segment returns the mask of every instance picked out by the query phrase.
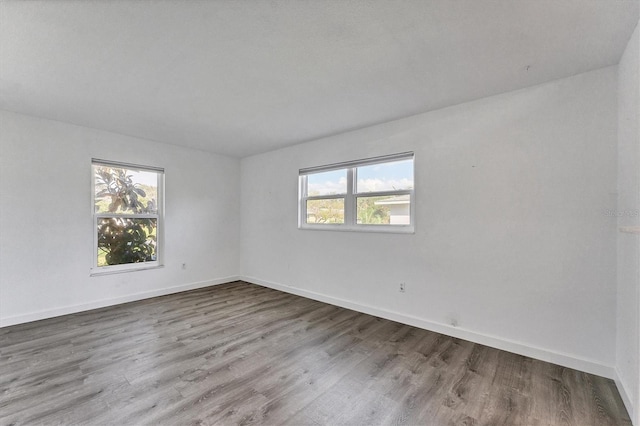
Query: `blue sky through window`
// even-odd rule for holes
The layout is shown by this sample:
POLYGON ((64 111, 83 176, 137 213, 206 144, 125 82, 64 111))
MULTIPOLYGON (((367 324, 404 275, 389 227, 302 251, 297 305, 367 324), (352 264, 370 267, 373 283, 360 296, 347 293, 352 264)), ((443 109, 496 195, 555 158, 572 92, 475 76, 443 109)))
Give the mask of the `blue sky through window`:
POLYGON ((400 161, 362 166, 357 168, 357 193, 367 192, 412 189, 414 185, 413 170, 413 160, 404 160, 400 161))
POLYGON ((307 176, 308 194, 311 196, 318 195, 345 194, 347 191, 347 171, 345 169, 331 171, 311 174, 307 176))
MULTIPOLYGON (((357 193, 363 193, 381 191, 388 191, 413 189, 414 185, 413 172, 413 159, 357 167, 357 193)), ((340 169, 331 171, 309 174, 307 176, 308 196, 318 196, 336 194, 345 194, 347 191, 347 169, 340 169)))

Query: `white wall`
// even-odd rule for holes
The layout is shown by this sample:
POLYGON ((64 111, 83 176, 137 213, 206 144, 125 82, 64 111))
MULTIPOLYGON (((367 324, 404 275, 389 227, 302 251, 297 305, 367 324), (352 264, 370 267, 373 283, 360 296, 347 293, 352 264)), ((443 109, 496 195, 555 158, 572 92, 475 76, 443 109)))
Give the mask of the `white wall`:
POLYGON ((239 205, 239 160, 184 148, 12 113, 0 110, 0 325, 8 325, 231 280, 238 275, 239 205), (91 190, 91 157, 131 163, 164 167, 166 175, 165 268, 95 277, 89 276, 93 252, 91 190), (187 262, 187 270, 180 268, 183 262, 187 262))
POLYGON ((638 407, 638 358, 639 308, 638 235, 618 233, 616 227, 637 224, 637 218, 606 216, 605 210, 634 210, 639 204, 638 28, 618 69, 613 67, 277 151, 240 160, 0 110, 0 325, 8 325, 231 280, 240 274, 250 281, 286 290, 617 379, 628 407, 638 407), (305 231, 297 229, 297 171, 301 168, 409 150, 416 151, 417 221, 414 235, 305 231), (90 197, 91 157, 164 167, 166 171, 166 252, 164 269, 94 277, 89 276, 93 243, 90 197), (407 293, 397 292, 398 282, 407 283, 407 293), (620 127, 616 153, 616 127, 620 127))
POLYGON ((616 294, 616 217, 607 217, 604 210, 616 208, 616 66, 557 81, 244 159, 241 163, 241 274, 247 280, 300 294, 611 377, 615 360, 616 294), (297 230, 297 175, 300 168, 407 151, 416 152, 416 234, 410 235, 297 230), (397 291, 398 282, 405 282, 408 290, 404 294, 397 291))
MULTIPOLYGON (((619 232, 617 240, 617 313, 616 372, 618 387, 635 424, 640 425, 640 372, 638 366, 640 359, 640 235, 629 233, 619 232)), ((637 26, 618 67, 618 211, 622 216, 617 220, 620 227, 640 226, 640 218, 636 215, 640 208, 640 77, 639 69, 640 55, 640 31, 637 26)))

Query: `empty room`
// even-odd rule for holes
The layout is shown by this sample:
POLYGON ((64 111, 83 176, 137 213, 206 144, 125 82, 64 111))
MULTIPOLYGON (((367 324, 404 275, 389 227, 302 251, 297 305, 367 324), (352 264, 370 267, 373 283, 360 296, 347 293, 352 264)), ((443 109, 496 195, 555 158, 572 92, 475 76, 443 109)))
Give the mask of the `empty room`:
POLYGON ((0 1, 0 425, 511 425, 640 426, 640 40, 638 0, 215 0, 45 1, 0 1))

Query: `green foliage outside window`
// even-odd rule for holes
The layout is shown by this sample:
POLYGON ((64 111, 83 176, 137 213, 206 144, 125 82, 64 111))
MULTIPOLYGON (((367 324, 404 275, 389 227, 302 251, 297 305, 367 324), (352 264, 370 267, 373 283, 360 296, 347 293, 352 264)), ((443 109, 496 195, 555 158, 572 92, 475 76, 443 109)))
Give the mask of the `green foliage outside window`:
MULTIPOLYGON (((307 200, 307 223, 312 224, 340 224, 344 223, 344 198, 337 198, 335 199, 329 199, 307 200)), ((388 200, 391 197, 385 196, 377 197, 359 197, 357 200, 357 224, 390 224, 390 210, 388 206, 375 204, 380 201, 388 200)))
POLYGON ((157 215, 157 187, 150 186, 135 182, 132 175, 125 169, 105 166, 95 166, 95 210, 101 215, 97 220, 97 228, 98 266, 116 265, 152 261, 157 259, 157 229, 158 221, 157 217, 135 217, 135 215, 157 215))
POLYGON ((344 199, 339 198, 337 199, 332 199, 310 200, 307 201, 307 223, 326 224, 344 223, 344 199))
POLYGON ((359 197, 357 200, 357 223, 362 224, 390 224, 390 210, 388 206, 380 205, 376 204, 376 202, 387 200, 391 197, 384 196, 379 197, 359 197))

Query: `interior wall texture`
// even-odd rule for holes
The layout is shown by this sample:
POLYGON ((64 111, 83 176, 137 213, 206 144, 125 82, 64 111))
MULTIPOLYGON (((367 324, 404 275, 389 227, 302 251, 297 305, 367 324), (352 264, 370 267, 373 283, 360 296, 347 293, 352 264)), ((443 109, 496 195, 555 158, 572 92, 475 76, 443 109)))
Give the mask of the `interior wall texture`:
MULTIPOLYGON (((639 369, 640 357, 640 234, 617 232, 617 318, 616 369, 617 383, 634 424, 640 425, 640 373, 639 369)), ((618 66, 618 205, 617 210, 619 227, 631 227, 640 225, 640 166, 640 31, 637 26, 618 66)))
POLYGON ((617 153, 617 70, 614 66, 524 89, 243 159, 241 163, 241 274, 246 280, 323 300, 599 374, 612 377, 615 360, 616 310, 616 254, 617 218, 609 213, 616 209, 617 153), (415 151, 416 230, 414 234, 394 234, 298 230, 298 170, 303 168, 407 151, 415 151), (406 293, 398 292, 399 282, 406 282, 406 293))
POLYGON ((199 151, 27 116, 0 110, 0 325, 7 325, 114 304, 235 279, 239 269, 239 160, 199 151), (90 277, 90 270, 95 252, 93 238, 91 162, 94 158, 165 168, 165 255, 163 268, 126 273, 90 277))

